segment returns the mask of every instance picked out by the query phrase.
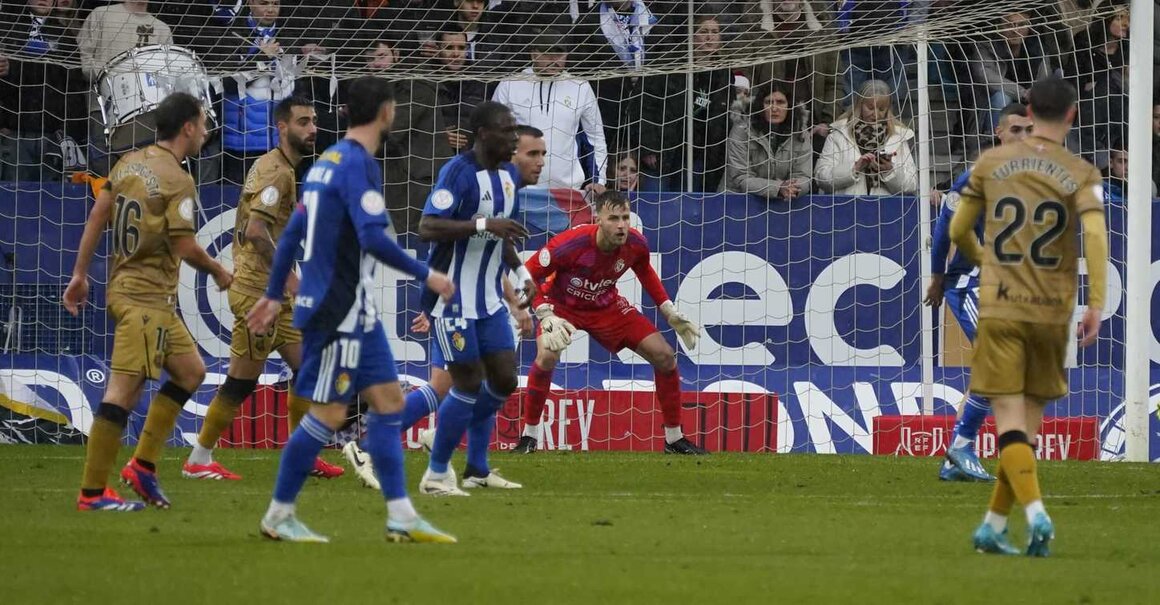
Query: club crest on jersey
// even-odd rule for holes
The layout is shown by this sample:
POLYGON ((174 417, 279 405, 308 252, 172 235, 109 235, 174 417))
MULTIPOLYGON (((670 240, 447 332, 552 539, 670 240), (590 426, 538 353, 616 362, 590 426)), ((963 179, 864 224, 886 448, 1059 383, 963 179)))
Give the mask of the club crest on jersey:
POLYGON ((548 267, 551 262, 551 255, 549 249, 545 247, 539 252, 538 257, 538 261, 542 267, 548 267))
POLYGON ((505 181, 503 184, 503 188, 505 199, 509 200, 513 198, 514 194, 514 187, 512 183, 505 181))
POLYGON ((457 350, 461 352, 465 349, 466 343, 465 337, 461 333, 457 331, 451 335, 451 340, 453 347, 457 350))
POLYGON ((339 396, 345 395, 350 388, 351 384, 351 380, 349 374, 346 372, 341 372, 337 377, 334 385, 335 391, 339 396))
POLYGON ((624 270, 625 266, 625 263, 623 259, 618 259, 615 264, 614 271, 618 273, 624 270))

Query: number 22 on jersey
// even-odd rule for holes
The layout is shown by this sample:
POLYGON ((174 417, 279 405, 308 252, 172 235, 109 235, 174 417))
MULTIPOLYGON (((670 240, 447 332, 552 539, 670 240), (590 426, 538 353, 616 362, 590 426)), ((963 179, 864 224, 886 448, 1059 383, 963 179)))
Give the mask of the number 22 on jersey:
POLYGON ((1020 264, 1028 257, 1035 266, 1050 269, 1058 268, 1063 256, 1053 253, 1052 246, 1061 236, 1069 224, 1068 211, 1064 204, 1056 200, 1044 199, 1030 209, 1024 200, 1012 195, 998 200, 993 209, 992 219, 1006 224, 994 238, 993 246, 997 261, 1002 264, 1020 264))

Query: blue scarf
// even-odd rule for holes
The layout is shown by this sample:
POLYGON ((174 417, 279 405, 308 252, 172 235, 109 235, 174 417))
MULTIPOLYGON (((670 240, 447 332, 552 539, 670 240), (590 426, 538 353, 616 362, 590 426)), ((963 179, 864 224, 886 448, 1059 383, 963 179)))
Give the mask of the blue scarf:
POLYGON ((37 57, 45 55, 51 51, 55 45, 54 41, 48 38, 43 34, 42 29, 46 22, 46 18, 37 17, 33 17, 28 39, 22 50, 25 55, 37 57))
POLYGON ((247 55, 250 56, 257 54, 259 51, 259 46, 274 39, 276 34, 276 25, 272 25, 267 27, 260 26, 252 16, 247 16, 247 22, 255 36, 255 40, 248 50, 247 55))
POLYGON ((637 68, 642 68, 645 56, 644 40, 657 20, 641 0, 635 0, 633 4, 633 14, 620 15, 610 7, 608 2, 600 2, 601 21, 601 29, 614 51, 624 64, 637 68))

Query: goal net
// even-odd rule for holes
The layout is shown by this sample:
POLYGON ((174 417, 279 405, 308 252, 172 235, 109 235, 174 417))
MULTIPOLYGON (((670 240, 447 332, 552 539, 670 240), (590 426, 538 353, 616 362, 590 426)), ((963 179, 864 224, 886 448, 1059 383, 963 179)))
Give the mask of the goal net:
MULTIPOLYGON (((1039 453, 1046 458, 1116 459, 1124 454, 1127 131, 1154 126, 1128 123, 1128 96, 1148 96, 1128 79, 1129 16, 1126 5, 1094 1, 757 1, 261 0, 95 3, 31 0, 4 4, 0 59, 0 441, 74 441, 87 431, 108 376, 113 330, 104 302, 106 247, 93 259, 91 304, 76 318, 58 305, 93 198, 91 184, 126 150, 150 142, 150 109, 174 89, 194 93, 211 110, 216 134, 188 167, 199 183, 198 239, 213 255, 230 263, 238 190, 254 161, 279 143, 272 106, 292 94, 312 100, 318 115, 317 151, 342 137, 346 81, 367 74, 393 80, 398 100, 395 124, 380 153, 391 219, 404 246, 425 258, 427 246, 415 236, 422 207, 444 162, 472 145, 470 110, 487 98, 507 104, 520 122, 541 129, 548 154, 537 185, 521 191, 529 257, 552 236, 591 219, 591 191, 619 189, 632 199, 634 224, 650 241, 655 266, 676 305, 705 330, 695 351, 680 344, 630 271, 618 284, 623 295, 655 321, 679 357, 685 434, 714 450, 941 455, 969 376, 970 345, 953 311, 970 320, 969 276, 949 275, 939 307, 926 307, 931 235, 952 183, 981 151, 994 145, 1003 107, 1022 99, 1033 80, 1058 73, 1077 85, 1080 110, 1067 146, 1104 169, 1112 255, 1106 321, 1096 346, 1069 352, 1071 395, 1051 405, 1039 453)), ((651 367, 634 352, 609 353, 583 333, 563 355, 544 416, 543 448, 656 450, 662 434, 651 367)), ((189 444, 228 365, 232 316, 224 295, 186 266, 177 306, 206 359, 210 375, 184 411, 172 443, 189 444)), ((379 270, 377 301, 405 382, 416 386, 428 380, 430 340, 409 325, 419 311, 419 287, 391 271, 379 270)), ((286 367, 275 357, 225 440, 232 445, 270 448, 286 440, 286 367)), ((522 390, 500 413, 496 444, 510 447, 524 426, 522 390)), ((520 344, 521 377, 536 355, 532 339, 520 344)), ((979 444, 982 455, 996 454, 989 423, 979 444)), ((144 402, 127 433, 133 439, 144 417, 144 402)), ((1136 23, 1136 34, 1152 36, 1152 23, 1136 23)), ((1155 438, 1148 458, 1160 457, 1155 438)))

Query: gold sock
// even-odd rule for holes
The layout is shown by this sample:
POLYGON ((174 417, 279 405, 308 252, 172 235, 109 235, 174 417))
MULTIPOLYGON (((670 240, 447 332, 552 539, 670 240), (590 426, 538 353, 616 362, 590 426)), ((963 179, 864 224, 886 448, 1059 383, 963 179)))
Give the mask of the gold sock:
POLYGON ((990 511, 999 515, 1008 516, 1013 505, 1015 496, 1002 465, 1000 465, 996 476, 996 480, 991 497, 989 508, 990 511))
POLYGON ((289 432, 292 433, 298 426, 302 419, 309 411, 312 402, 310 399, 298 396, 291 392, 288 399, 289 432))
POLYGON ((1035 456, 1032 447, 1026 442, 1009 443, 1000 451, 1000 466, 1009 483, 1017 501, 1024 506, 1031 502, 1041 500, 1041 494, 1038 482, 1035 456))
POLYGON ((107 485, 109 474, 114 464, 119 449, 124 428, 106 418, 97 416, 94 420, 88 437, 82 485, 82 490, 104 490, 107 485))
POLYGON ((208 449, 214 448, 223 432, 230 426, 238 414, 240 405, 245 400, 235 400, 233 396, 227 394, 220 388, 209 405, 201 430, 198 435, 198 442, 201 447, 208 449))
POLYGON ((159 392, 150 404, 143 429, 140 435, 134 456, 137 460, 155 465, 166 442, 172 433, 182 406, 171 397, 163 392, 159 392))

